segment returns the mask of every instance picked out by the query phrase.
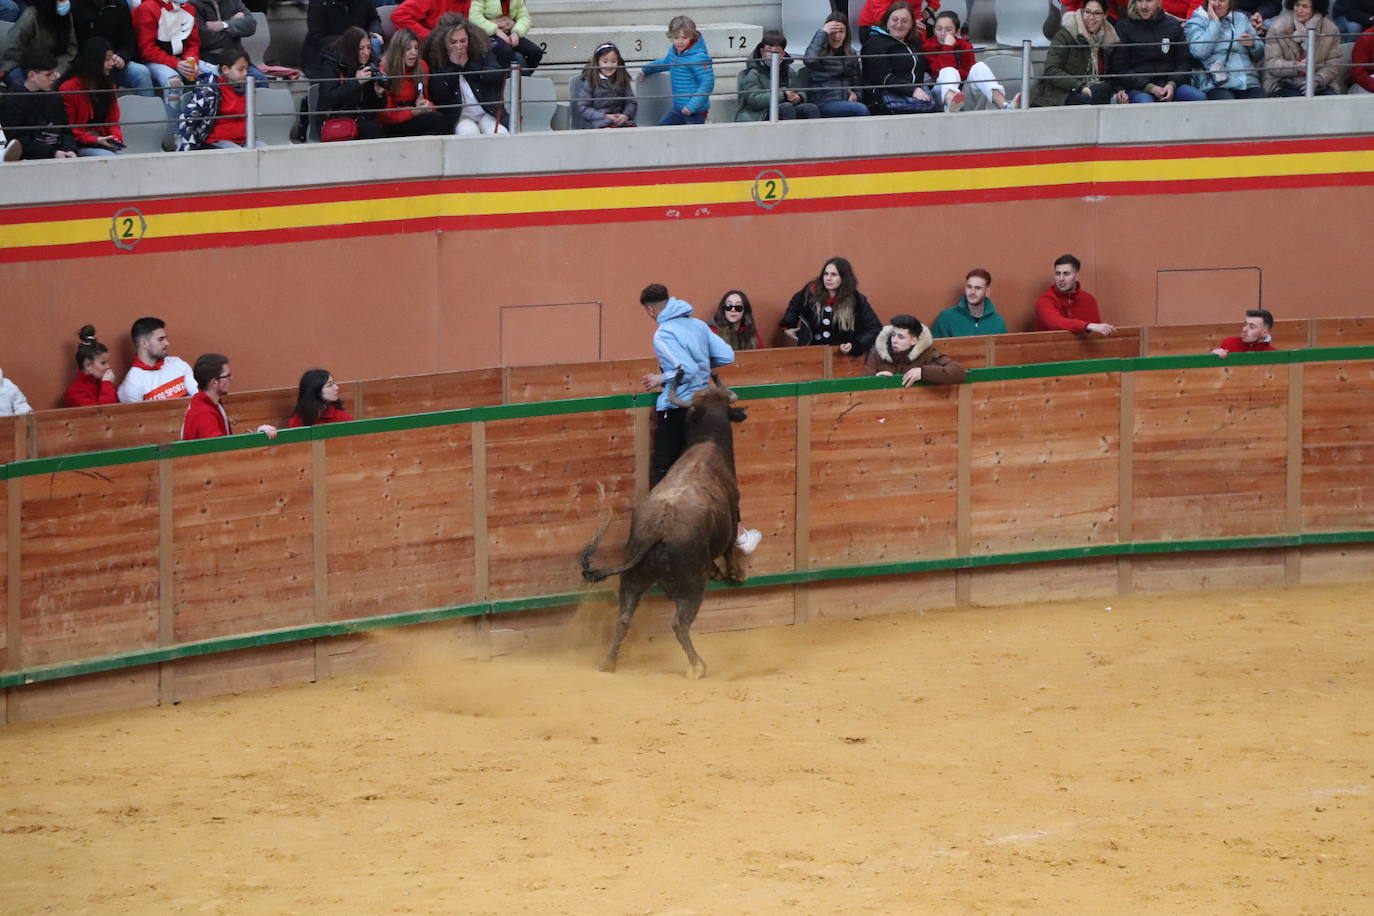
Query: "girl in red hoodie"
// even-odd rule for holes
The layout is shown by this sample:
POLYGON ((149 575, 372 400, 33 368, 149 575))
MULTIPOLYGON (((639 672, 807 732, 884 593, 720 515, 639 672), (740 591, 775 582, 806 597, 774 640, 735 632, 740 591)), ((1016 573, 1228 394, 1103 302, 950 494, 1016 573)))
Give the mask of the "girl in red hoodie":
POLYGON ((385 76, 385 108, 379 114, 378 119, 387 137, 449 134, 451 130, 444 115, 436 110, 426 92, 429 75, 428 67, 420 58, 419 42, 414 32, 402 28, 395 33, 385 49, 382 60, 382 69, 385 76))
POLYGON ((299 384, 298 400, 287 426, 293 428, 323 423, 351 421, 355 418, 345 410, 339 392, 337 383, 328 370, 312 368, 304 373, 299 384))
POLYGON ((1008 103, 1003 88, 987 65, 976 60, 974 49, 970 42, 959 37, 959 16, 951 11, 942 11, 935 17, 934 34, 922 43, 921 50, 926 56, 927 69, 936 76, 935 97, 943 103, 944 110, 952 112, 960 110, 965 104, 968 95, 974 97, 975 107, 1011 108, 1019 106, 1019 93, 1014 102, 1008 103))
POLYGON ((77 407, 117 403, 117 394, 113 383, 114 375, 109 365, 108 348, 95 338, 95 329, 91 324, 81 327, 78 336, 80 341, 75 356, 78 374, 65 393, 63 402, 65 407, 77 407))
POLYGON ((60 87, 68 122, 78 145, 78 156, 108 156, 117 154, 123 147, 119 107, 111 72, 124 63, 104 37, 92 36, 86 39, 60 87))

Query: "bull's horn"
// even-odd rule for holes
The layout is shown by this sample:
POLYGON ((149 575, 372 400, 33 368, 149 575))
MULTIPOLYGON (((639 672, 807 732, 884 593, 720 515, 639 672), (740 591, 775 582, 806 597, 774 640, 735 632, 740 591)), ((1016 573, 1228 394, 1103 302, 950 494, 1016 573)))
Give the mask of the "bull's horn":
POLYGON ((679 367, 672 380, 667 392, 670 403, 679 408, 688 408, 692 406, 691 401, 681 398, 677 393, 677 389, 682 383, 685 373, 684 368, 679 367))
POLYGON ((729 402, 732 403, 738 400, 738 395, 731 390, 728 386, 721 382, 717 373, 713 371, 710 374, 711 381, 716 387, 727 394, 729 402))

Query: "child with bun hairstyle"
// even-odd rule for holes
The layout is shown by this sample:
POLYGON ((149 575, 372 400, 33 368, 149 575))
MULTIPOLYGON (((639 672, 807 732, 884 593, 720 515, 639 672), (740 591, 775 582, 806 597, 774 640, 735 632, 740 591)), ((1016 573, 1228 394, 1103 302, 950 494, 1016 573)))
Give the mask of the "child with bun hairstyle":
POLYGON ((114 374, 109 364, 108 348, 96 338, 94 325, 84 325, 78 333, 79 343, 74 354, 79 373, 69 386, 64 396, 63 403, 65 407, 78 407, 117 403, 118 399, 114 383, 114 374))

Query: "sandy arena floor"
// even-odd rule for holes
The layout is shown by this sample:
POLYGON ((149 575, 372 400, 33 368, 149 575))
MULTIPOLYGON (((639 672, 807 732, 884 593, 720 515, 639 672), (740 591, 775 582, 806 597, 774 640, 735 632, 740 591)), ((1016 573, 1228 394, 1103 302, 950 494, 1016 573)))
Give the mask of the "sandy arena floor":
POLYGON ((966 610, 697 637, 712 676, 692 683, 672 637, 632 640, 614 677, 593 670, 599 646, 467 662, 404 634, 387 636, 407 665, 395 673, 162 708, 0 728, 0 903, 5 913, 619 913, 1374 913, 1374 585, 1123 599, 966 610))

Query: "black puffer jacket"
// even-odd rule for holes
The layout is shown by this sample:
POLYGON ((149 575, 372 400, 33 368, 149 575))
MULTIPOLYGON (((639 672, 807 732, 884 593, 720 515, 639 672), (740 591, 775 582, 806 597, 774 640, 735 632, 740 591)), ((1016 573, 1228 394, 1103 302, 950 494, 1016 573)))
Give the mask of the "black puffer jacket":
POLYGON ((821 52, 825 47, 830 35, 822 29, 817 31, 805 53, 805 66, 809 79, 809 87, 805 94, 807 101, 818 105, 829 101, 848 101, 850 91, 859 84, 861 77, 859 57, 851 54, 840 56, 821 56, 821 52))

